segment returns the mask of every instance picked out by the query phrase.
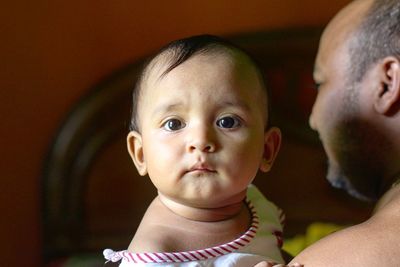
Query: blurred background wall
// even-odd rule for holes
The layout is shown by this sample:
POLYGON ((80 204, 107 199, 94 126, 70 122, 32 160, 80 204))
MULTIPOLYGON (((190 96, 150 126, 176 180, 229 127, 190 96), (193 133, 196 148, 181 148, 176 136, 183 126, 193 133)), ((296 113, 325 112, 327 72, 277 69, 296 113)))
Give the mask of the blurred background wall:
POLYGON ((226 35, 250 31, 311 26, 324 26, 335 13, 350 0, 321 1, 317 0, 226 0, 184 1, 172 0, 168 1, 108 0, 69 1, 61 0, 28 1, 4 1, 0 10, 0 114, 1 118, 0 129, 1 144, 0 151, 1 181, 0 206, 0 266, 40 266, 41 243, 40 214, 40 179, 44 157, 54 134, 71 105, 93 86, 110 73, 129 62, 142 58, 170 40, 194 34, 207 33, 226 35))

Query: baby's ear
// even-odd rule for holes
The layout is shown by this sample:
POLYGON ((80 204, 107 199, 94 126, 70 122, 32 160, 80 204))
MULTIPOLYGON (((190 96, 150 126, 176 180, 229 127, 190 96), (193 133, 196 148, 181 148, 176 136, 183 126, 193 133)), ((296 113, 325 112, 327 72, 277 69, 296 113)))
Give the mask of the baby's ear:
POLYGON ((141 135, 138 132, 134 131, 130 131, 127 137, 127 145, 128 151, 132 160, 134 163, 139 173, 139 174, 143 176, 147 174, 147 167, 146 162, 144 157, 142 139, 141 135))
POLYGON ((271 168, 278 153, 281 145, 281 140, 282 140, 280 128, 272 127, 264 134, 264 152, 262 160, 260 166, 260 170, 264 172, 268 172, 271 168))

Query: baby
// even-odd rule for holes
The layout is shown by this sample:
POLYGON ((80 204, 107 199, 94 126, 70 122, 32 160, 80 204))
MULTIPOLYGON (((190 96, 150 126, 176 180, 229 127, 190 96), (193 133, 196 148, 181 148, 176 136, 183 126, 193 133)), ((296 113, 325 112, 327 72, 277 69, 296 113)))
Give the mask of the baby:
POLYGON ((130 155, 140 175, 148 175, 158 191, 158 195, 149 206, 127 250, 116 252, 108 249, 103 252, 107 260, 115 262, 122 260, 120 266, 224 266, 253 266, 262 261, 274 264, 283 262, 280 249, 283 215, 277 207, 266 199, 251 183, 259 169, 265 173, 270 170, 280 148, 281 138, 280 130, 269 125, 267 92, 261 72, 253 60, 244 51, 227 41, 215 36, 201 35, 172 42, 155 55, 145 66, 134 91, 131 130, 127 138, 127 144, 130 155))

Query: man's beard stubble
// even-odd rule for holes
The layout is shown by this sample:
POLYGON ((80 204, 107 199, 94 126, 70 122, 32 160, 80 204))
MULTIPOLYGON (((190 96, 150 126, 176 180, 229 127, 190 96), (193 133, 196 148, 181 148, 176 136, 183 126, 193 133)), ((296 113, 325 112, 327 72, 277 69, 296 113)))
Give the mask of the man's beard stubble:
POLYGON ((387 150, 390 149, 390 143, 380 131, 370 123, 360 117, 358 91, 363 89, 359 86, 353 85, 345 92, 349 92, 344 97, 343 101, 340 117, 346 119, 340 122, 333 130, 331 134, 331 148, 335 157, 336 162, 328 158, 328 167, 327 178, 334 187, 341 188, 345 190, 355 198, 366 201, 374 201, 378 199, 382 193, 384 169, 385 158, 387 150))

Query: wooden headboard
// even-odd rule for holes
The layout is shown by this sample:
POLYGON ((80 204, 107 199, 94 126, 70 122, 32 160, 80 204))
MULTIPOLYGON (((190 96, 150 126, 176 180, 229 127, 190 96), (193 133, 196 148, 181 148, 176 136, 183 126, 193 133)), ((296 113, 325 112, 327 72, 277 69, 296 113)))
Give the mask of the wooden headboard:
MULTIPOLYGON (((43 222, 44 235, 43 252, 47 260, 76 253, 99 251, 107 247, 118 249, 126 248, 147 206, 157 193, 148 178, 138 175, 127 153, 125 142, 130 114, 131 92, 142 62, 135 62, 112 74, 92 90, 73 107, 55 135, 45 162, 42 184, 43 222)), ((313 63, 321 30, 317 29, 297 29, 269 32, 247 33, 229 37, 234 42, 241 46, 258 59, 267 78, 267 85, 271 93, 273 123, 281 128, 283 133, 283 144, 276 163, 269 174, 258 174, 255 183, 268 197, 279 205, 286 213, 287 218, 286 237, 302 231, 311 221, 327 221, 346 224, 360 221, 366 217, 369 211, 365 206, 348 197, 343 193, 331 188, 325 180, 325 155, 316 135, 308 126, 308 117, 316 93, 312 88, 312 75, 313 63)))

